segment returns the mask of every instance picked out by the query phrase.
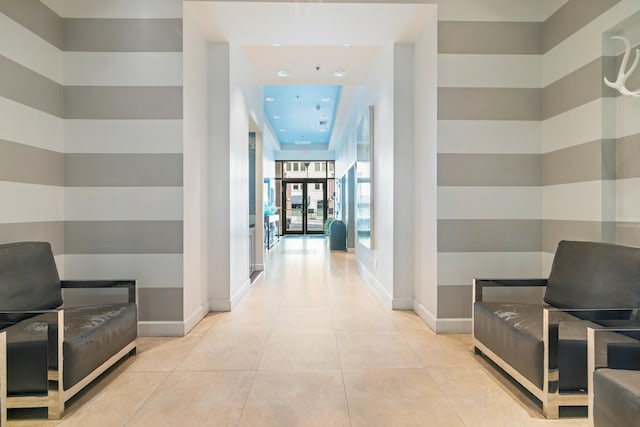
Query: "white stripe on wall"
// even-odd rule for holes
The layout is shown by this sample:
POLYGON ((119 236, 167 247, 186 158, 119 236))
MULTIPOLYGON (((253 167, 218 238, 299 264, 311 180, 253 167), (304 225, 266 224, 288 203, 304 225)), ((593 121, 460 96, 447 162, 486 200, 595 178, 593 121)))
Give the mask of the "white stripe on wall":
POLYGON ((65 120, 66 152, 71 153, 182 153, 182 120, 65 120))
POLYGON ((5 15, 0 13, 0 54, 62 85, 63 67, 63 54, 59 49, 19 24, 5 15))
POLYGON ((439 186, 437 205, 439 219, 542 219, 541 203, 542 199, 542 192, 540 187, 447 187, 439 186))
POLYGON ((61 16, 71 18, 182 18, 182 0, 176 0, 67 0, 42 0, 42 2, 61 16))
POLYGON ((0 198, 1 202, 0 217, 0 223, 20 223, 37 222, 60 221, 64 221, 63 187, 0 181, 0 198))
POLYGON ((638 0, 623 0, 573 34, 544 55, 542 76, 543 86, 548 85, 602 56, 603 52, 603 32, 607 31, 638 11, 638 0))
POLYGON ((607 98, 599 98, 568 111, 557 115, 542 122, 543 148, 544 153, 550 152, 574 146, 603 138, 611 138, 615 137, 614 120, 610 121, 612 129, 603 128, 603 115, 605 111, 613 111, 614 106, 610 105, 615 100, 607 98))
POLYGON ((66 215, 65 219, 71 221, 102 221, 125 220, 134 221, 147 220, 151 221, 158 220, 183 220, 183 208, 182 199, 183 191, 182 187, 65 187, 64 191, 66 215))
POLYGON ((61 261, 64 268, 64 279, 137 279, 137 287, 182 287, 183 277, 182 254, 95 254, 65 254, 61 261))
POLYGON ((603 190, 608 195, 606 187, 608 181, 590 181, 584 182, 544 186, 542 191, 543 197, 542 201, 543 215, 544 219, 551 220, 592 221, 597 221, 606 220, 607 213, 602 210, 607 208, 603 204, 603 190))
POLYGON ((448 21, 520 21, 529 22, 542 21, 544 18, 540 2, 527 0, 483 0, 480 2, 476 0, 449 0, 445 1, 440 1, 438 7, 438 19, 448 21))
POLYGON ((553 261, 553 260, 555 253, 552 253, 542 252, 542 275, 541 277, 547 278, 550 274, 553 261))
POLYGON ((542 55, 490 55, 468 54, 438 54, 438 87, 485 87, 508 88, 541 88, 541 77, 542 55))
POLYGON ((632 178, 630 179, 621 179, 616 181, 616 220, 624 222, 640 222, 640 178, 632 178))
POLYGON ((32 146, 49 150, 60 152, 64 152, 64 120, 54 116, 5 98, 0 97, 0 139, 32 146))
POLYGON ((481 120, 438 120, 438 153, 483 153, 506 154, 541 154, 542 125, 540 121, 503 121, 481 120))
POLYGON ((105 52, 64 52, 64 84, 72 86, 181 86, 183 82, 182 77, 182 52, 119 52, 115 53, 105 52))
POLYGON ((542 266, 542 252, 475 252, 471 253, 465 252, 459 253, 438 253, 438 286, 445 286, 462 285, 466 284, 471 285, 474 278, 541 278, 542 266))

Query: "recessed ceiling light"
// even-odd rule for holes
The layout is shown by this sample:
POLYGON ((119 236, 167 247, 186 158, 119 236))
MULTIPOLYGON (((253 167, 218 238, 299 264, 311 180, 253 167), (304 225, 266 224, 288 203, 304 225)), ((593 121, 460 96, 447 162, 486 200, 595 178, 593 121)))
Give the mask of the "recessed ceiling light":
POLYGON ((280 132, 286 132, 286 129, 279 129, 280 132))
POLYGON ((328 97, 322 97, 321 100, 323 102, 329 102, 330 100, 330 98, 328 97))
POLYGON ((272 46, 275 47, 279 47, 282 45, 278 43, 273 43, 272 46))
POLYGON ((273 118, 275 119, 279 119, 282 117, 278 115, 274 115, 273 118))
POLYGON ((338 77, 342 77, 346 76, 346 71, 344 70, 336 70, 334 73, 335 76, 338 77))
POLYGON ((281 70, 277 73, 279 77, 285 78, 290 76, 290 75, 289 71, 285 70, 281 70))
POLYGON ((326 132, 326 129, 322 128, 321 127, 320 132, 326 132))
POLYGON ((326 120, 327 118, 327 116, 325 115, 321 115, 320 118, 322 120, 326 120))
POLYGON ((344 47, 351 47, 352 45, 348 43, 343 44, 344 47))
POLYGON ((271 97, 266 97, 265 100, 267 102, 271 102, 275 101, 275 98, 271 97))

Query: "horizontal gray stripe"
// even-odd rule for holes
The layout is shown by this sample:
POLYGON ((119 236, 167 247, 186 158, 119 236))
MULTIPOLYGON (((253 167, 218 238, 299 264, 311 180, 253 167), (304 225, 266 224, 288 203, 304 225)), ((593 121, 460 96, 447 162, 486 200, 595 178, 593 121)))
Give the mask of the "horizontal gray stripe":
POLYGON ((524 252, 541 251, 542 220, 438 220, 438 252, 524 252))
POLYGON ((464 285, 462 286, 438 286, 437 290, 438 300, 438 318, 471 318, 472 294, 472 285, 464 285))
POLYGON ((566 240, 591 241, 601 242, 599 241, 612 242, 614 239, 614 223, 610 222, 588 221, 551 220, 544 220, 543 225, 543 252, 555 253, 559 240, 566 240))
POLYGON ((6 243, 22 241, 45 241, 51 244, 54 255, 64 254, 64 223, 60 221, 52 221, 50 222, 11 223, 0 223, 0 243, 6 243))
POLYGON ((438 21, 438 53, 455 54, 542 54, 542 22, 490 22, 456 21, 438 21))
POLYGON ((182 186, 183 178, 183 154, 141 153, 114 154, 106 153, 70 153, 65 155, 64 182, 66 186, 76 187, 89 186, 168 186, 173 187, 182 186))
POLYGON ((438 91, 438 119, 443 120, 529 120, 536 121, 542 119, 542 89, 534 88, 448 88, 440 87, 438 91))
POLYGON ((440 153, 438 157, 438 186, 539 186, 541 182, 541 164, 542 156, 537 154, 460 154, 440 153))
POLYGON ((616 150, 616 174, 617 179, 621 179, 636 178, 640 177, 640 134, 636 134, 618 139, 615 146, 616 150))
POLYGON ((598 140, 543 154, 542 160, 543 174, 543 185, 549 185, 615 179, 616 175, 616 140, 598 140))
POLYGON ((139 321, 183 321, 183 300, 184 288, 138 288, 138 315, 139 321))
POLYGON ((604 84, 603 77, 607 76, 612 80, 617 73, 616 62, 616 57, 601 57, 576 70, 544 88, 542 98, 542 113, 544 120, 602 97, 615 97, 617 92, 604 84))
POLYGON ((64 86, 64 104, 65 118, 72 119, 182 119, 182 87, 166 86, 157 87, 119 86, 64 86))
POLYGON ((39 0, 0 0, 0 13, 4 14, 30 31, 36 34, 57 48, 62 49, 63 43, 63 20, 55 12, 50 9, 39 0))
POLYGON ((617 222, 615 225, 616 243, 631 246, 640 247, 640 222, 617 222))
POLYGON ((6 181, 36 184, 64 186, 64 154, 31 146, 3 140, 0 140, 0 181, 6 181))
POLYGON ((63 117, 64 108, 63 97, 63 87, 57 83, 11 60, 4 56, 0 55, 0 96, 59 117, 63 117))
POLYGON ((547 52, 619 2, 621 0, 570 0, 560 8, 543 23, 542 34, 542 39, 543 53, 547 52))
POLYGON ((76 18, 64 18, 64 51, 102 52, 182 52, 182 19, 98 19, 76 18))
POLYGON ((65 253, 72 254, 173 254, 183 252, 183 221, 66 221, 64 231, 65 253))

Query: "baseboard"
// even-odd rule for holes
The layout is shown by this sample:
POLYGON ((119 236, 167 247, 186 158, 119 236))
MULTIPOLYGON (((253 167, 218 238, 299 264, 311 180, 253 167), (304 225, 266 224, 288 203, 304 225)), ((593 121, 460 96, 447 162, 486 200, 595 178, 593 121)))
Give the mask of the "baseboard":
POLYGON ((265 267, 265 264, 252 264, 252 271, 264 271, 265 267))
POLYGON ((184 336, 185 332, 185 323, 181 321, 138 321, 138 336, 147 337, 176 336, 184 336))
POLYGON ((237 292, 231 297, 230 304, 230 309, 233 310, 246 294, 249 290, 251 287, 251 281, 249 277, 237 292))
POLYGON ((187 318, 184 322, 184 336, 199 323, 199 321, 203 319, 207 313, 204 308, 200 306, 189 316, 187 318))
POLYGON ((209 311, 216 312, 226 312, 231 311, 231 301, 228 299, 210 299, 209 302, 209 311))
POLYGON ((348 253, 355 253, 355 251, 356 251, 354 247, 348 247, 347 250, 348 253))
POLYGON ((418 302, 414 300, 413 303, 413 309, 416 314, 426 323, 429 328, 436 332, 437 328, 437 319, 428 309, 418 302))
POLYGON ((418 302, 414 300, 413 303, 413 310, 433 331, 440 334, 455 333, 470 333, 472 329, 472 320, 469 318, 449 318, 439 319, 434 316, 428 309, 418 302))
POLYGON ((374 290, 374 294, 378 300, 382 303, 383 306, 393 309, 393 298, 384 287, 366 267, 358 260, 357 262, 359 270, 365 280, 374 290))
POLYGON ((392 309, 397 310, 413 310, 413 298, 409 297, 404 297, 400 298, 393 298, 392 301, 392 309))
POLYGON ((471 333, 472 329, 472 319, 468 318, 446 318, 444 319, 437 319, 436 333, 471 333))

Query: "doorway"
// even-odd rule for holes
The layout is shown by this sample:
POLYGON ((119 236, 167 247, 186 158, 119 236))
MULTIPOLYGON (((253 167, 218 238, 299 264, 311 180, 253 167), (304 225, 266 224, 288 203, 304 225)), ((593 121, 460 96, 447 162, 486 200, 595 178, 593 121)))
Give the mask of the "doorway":
POLYGON ((297 179, 299 180, 283 180, 283 199, 286 204, 283 214, 283 228, 284 234, 323 234, 324 230, 324 225, 327 215, 327 208, 326 204, 327 196, 326 180, 297 179))

